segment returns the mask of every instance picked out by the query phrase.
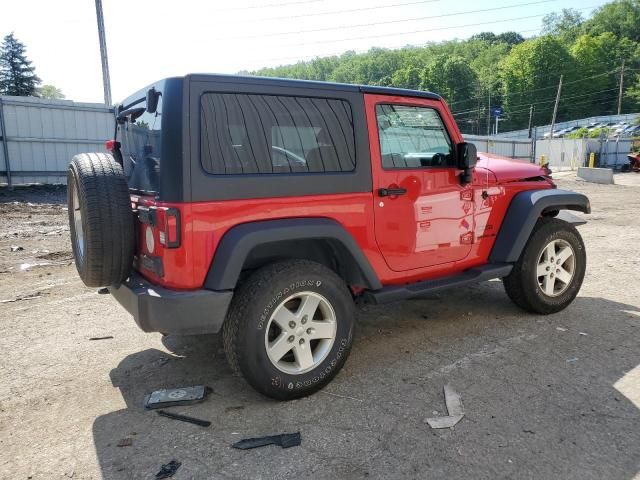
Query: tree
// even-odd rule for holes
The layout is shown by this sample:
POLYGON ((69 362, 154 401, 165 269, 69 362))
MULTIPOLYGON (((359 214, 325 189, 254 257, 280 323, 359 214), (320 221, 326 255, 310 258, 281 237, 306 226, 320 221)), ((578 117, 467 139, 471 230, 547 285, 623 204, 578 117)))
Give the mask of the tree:
MULTIPOLYGON (((524 128, 528 120, 528 107, 532 104, 536 104, 536 123, 541 124, 550 123, 557 85, 561 74, 564 74, 564 83, 569 84, 575 79, 576 71, 575 61, 559 38, 552 36, 543 36, 515 46, 499 65, 499 73, 503 83, 504 109, 509 116, 509 120, 505 123, 505 127, 516 128, 524 128)), ((561 102, 559 110, 559 118, 566 117, 567 113, 567 102, 561 102)))
POLYGON ((617 0, 597 8, 591 19, 585 22, 585 30, 589 33, 597 35, 606 32, 610 32, 619 37, 626 37, 634 41, 640 41, 640 0, 617 0))
POLYGON ((553 35, 562 37, 565 41, 570 42, 574 40, 580 32, 581 26, 584 20, 580 11, 573 9, 563 9, 561 13, 555 12, 545 15, 542 20, 542 33, 545 35, 553 35))
POLYGON ((461 57, 456 56, 438 55, 423 72, 422 89, 434 91, 442 96, 449 102, 467 100, 472 97, 477 85, 477 77, 475 72, 471 68, 468 61, 461 57))
POLYGON ((64 99, 65 97, 61 89, 49 84, 45 84, 40 88, 38 89, 38 93, 41 98, 52 99, 64 99))
POLYGON ((421 80, 421 72, 420 68, 413 66, 407 66, 409 67, 402 68, 395 71, 392 77, 392 85, 399 88, 418 89, 420 88, 421 80))
POLYGON ((517 45, 524 42, 525 38, 520 34, 516 32, 505 32, 500 34, 496 38, 496 43, 502 43, 506 44, 510 47, 517 45))
POLYGON ((25 46, 15 38, 14 34, 10 33, 4 37, 3 43, 0 47, 0 94, 19 96, 33 96, 37 94, 37 87, 41 81, 39 77, 35 74, 35 69, 27 58, 25 52, 25 46))

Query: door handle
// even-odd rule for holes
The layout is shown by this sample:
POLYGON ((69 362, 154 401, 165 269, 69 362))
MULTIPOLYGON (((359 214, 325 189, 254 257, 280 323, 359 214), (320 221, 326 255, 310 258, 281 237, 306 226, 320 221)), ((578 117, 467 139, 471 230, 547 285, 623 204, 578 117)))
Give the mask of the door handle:
POLYGON ((380 197, 391 196, 397 196, 402 195, 407 193, 407 189, 399 187, 395 188, 382 188, 378 189, 378 194, 380 197))

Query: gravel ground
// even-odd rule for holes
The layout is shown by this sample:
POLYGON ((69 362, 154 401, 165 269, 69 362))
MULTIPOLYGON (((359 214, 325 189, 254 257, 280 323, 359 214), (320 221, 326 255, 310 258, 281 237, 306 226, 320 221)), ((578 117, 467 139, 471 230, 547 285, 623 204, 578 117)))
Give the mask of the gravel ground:
POLYGON ((585 282, 577 300, 564 312, 544 317, 525 314, 510 303, 498 281, 391 305, 366 308, 359 313, 359 328, 352 354, 341 374, 323 391, 301 400, 281 404, 262 397, 228 369, 217 336, 176 337, 142 333, 115 300, 82 285, 72 264, 63 189, 27 188, 0 192, 0 337, 0 477, 8 479, 151 479, 162 465, 174 459, 183 463, 173 479, 288 478, 348 479, 355 478, 521 478, 640 479, 640 248, 640 174, 618 174, 619 186, 586 184, 565 173, 559 175, 559 186, 588 194, 594 210, 581 230, 587 245, 589 263, 585 282), (214 390, 204 403, 172 410, 212 421, 208 429, 160 417, 142 409, 143 395, 157 388, 207 384, 214 390), (446 414, 442 390, 449 383, 461 395, 467 415, 453 429, 431 430, 424 418, 446 414), (285 450, 272 446, 250 451, 231 450, 230 444, 242 438, 300 430, 302 446, 285 450), (130 446, 117 446, 124 439, 130 439, 130 446), (114 337, 92 342, 91 337, 114 337))

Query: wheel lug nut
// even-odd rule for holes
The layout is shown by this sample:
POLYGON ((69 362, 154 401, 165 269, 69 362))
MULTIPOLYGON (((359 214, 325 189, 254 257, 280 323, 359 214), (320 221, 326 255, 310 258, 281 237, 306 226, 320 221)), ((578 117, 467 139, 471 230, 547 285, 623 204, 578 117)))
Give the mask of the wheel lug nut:
POLYGON ((290 321, 289 323, 289 327, 293 329, 294 328, 296 327, 296 323, 294 321, 290 321))
POLYGON ((294 341, 295 337, 292 335, 288 337, 288 342, 292 343, 294 341))
POLYGON ((302 337, 299 341, 299 344, 302 345, 306 342, 305 341, 302 337))
POLYGON ((546 271, 549 271, 550 269, 550 268, 548 265, 546 268, 546 271))
POLYGON ((301 321, 302 324, 306 324, 308 318, 305 314, 305 317, 304 315, 301 321))
POLYGON ((306 334, 310 334, 309 335, 313 333, 313 329, 312 328, 308 328, 306 332, 308 333, 306 334))
POLYGON ((554 278, 554 274, 552 272, 550 275, 551 278, 554 278))

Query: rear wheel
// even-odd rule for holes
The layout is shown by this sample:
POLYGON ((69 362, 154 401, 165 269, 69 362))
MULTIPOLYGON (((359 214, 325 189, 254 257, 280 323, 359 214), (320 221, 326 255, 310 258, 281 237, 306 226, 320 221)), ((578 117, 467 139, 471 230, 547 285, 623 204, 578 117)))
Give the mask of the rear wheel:
POLYGON ((273 398, 287 400, 309 395, 326 385, 342 367, 349 353, 353 339, 355 310, 350 292, 340 277, 324 266, 313 262, 297 260, 269 265, 255 272, 236 290, 223 330, 225 353, 232 368, 239 373, 258 391, 273 398))
POLYGON ((586 255, 583 241, 577 230, 569 223, 552 218, 542 218, 538 222, 518 261, 509 276, 505 277, 503 281, 508 296, 521 308, 535 313, 546 314, 554 313, 564 309, 575 299, 582 284, 586 268, 586 255))
POLYGON ((86 285, 92 287, 101 287, 120 283, 126 279, 132 267, 134 248, 134 232, 133 217, 127 182, 122 167, 107 153, 86 153, 74 156, 69 166, 67 179, 68 189, 68 209, 71 238, 76 267, 81 278, 86 285))

